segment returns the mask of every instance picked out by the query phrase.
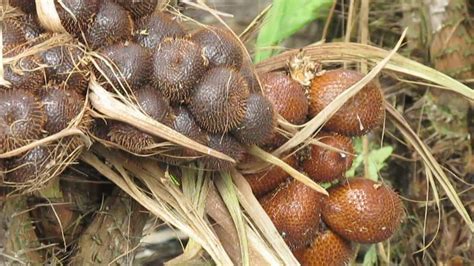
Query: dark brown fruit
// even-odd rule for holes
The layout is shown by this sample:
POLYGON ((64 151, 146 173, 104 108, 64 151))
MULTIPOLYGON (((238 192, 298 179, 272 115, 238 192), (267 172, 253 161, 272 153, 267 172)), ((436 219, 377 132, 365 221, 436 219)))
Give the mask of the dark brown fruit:
POLYGON ((401 200, 395 192, 386 186, 368 179, 362 178, 355 178, 333 187, 328 190, 329 196, 325 201, 323 206, 322 215, 324 221, 328 226, 332 230, 346 239, 360 243, 375 243, 383 241, 389 238, 397 229, 401 222, 403 211, 401 200))
MULTIPOLYGON (((259 173, 244 175, 244 176, 248 182, 251 187, 253 192, 256 197, 260 197, 271 191, 275 189, 282 183, 290 177, 284 170, 277 166, 272 166, 259 173)), ((293 168, 297 167, 297 160, 296 156, 292 155, 283 160, 293 168)))
MULTIPOLYGON (((207 146, 208 144, 208 137, 207 133, 198 126, 194 119, 194 118, 187 108, 181 105, 173 108, 174 112, 174 119, 171 128, 176 131, 197 142, 207 146)), ((172 165, 181 165, 187 163, 196 159, 203 156, 203 154, 191 149, 177 146, 170 148, 165 152, 155 156, 159 161, 165 162, 172 165)))
MULTIPOLYGON (((208 139, 208 145, 210 148, 223 153, 229 156, 234 159, 237 163, 243 159, 245 155, 245 150, 243 146, 232 136, 227 134, 209 134, 208 139)), ((233 167, 235 165, 230 162, 208 156, 204 156, 203 160, 206 166, 205 168, 211 170, 227 170, 233 167)))
POLYGON ((9 0, 9 4, 13 7, 19 8, 22 11, 28 14, 36 12, 36 6, 35 1, 31 0, 9 0))
MULTIPOLYGON (((194 118, 190 112, 187 108, 183 106, 178 107, 174 108, 175 117, 172 128, 176 131, 201 144, 207 145, 207 136, 206 132, 199 127, 194 119, 194 118)), ((182 153, 183 156, 198 156, 202 154, 190 149, 184 149, 182 153)))
POLYGON ((233 34, 226 29, 208 26, 192 34, 191 39, 194 42, 198 44, 203 48, 205 57, 209 60, 210 67, 225 66, 233 67, 238 69, 241 67, 243 55, 242 50, 237 40, 233 35, 233 34))
POLYGON ((43 71, 40 66, 42 60, 36 55, 32 55, 23 58, 13 64, 4 65, 4 79, 10 82, 12 89, 22 89, 30 91, 35 91, 39 89, 44 83, 44 75, 43 71))
POLYGON ((27 41, 29 41, 39 37, 41 34, 45 32, 43 28, 42 29, 40 25, 37 17, 36 14, 27 14, 16 17, 12 18, 12 19, 17 21, 20 25, 21 28, 24 36, 27 41))
POLYGON ((277 113, 278 113, 289 122, 293 124, 301 124, 305 122, 308 111, 308 101, 305 95, 304 88, 297 82, 293 80, 289 76, 282 72, 270 72, 262 75, 260 79, 262 83, 264 94, 272 102, 277 113))
MULTIPOLYGON (((121 88, 119 80, 125 88, 129 87, 136 90, 139 89, 147 84, 149 80, 151 72, 151 57, 148 51, 139 45, 134 43, 127 43, 125 44, 117 44, 103 48, 98 52, 104 57, 109 60, 109 63, 113 65, 113 70, 102 60, 97 60, 98 66, 103 72, 106 77, 108 77, 116 89, 120 90, 121 88)), ((110 84, 106 83, 106 89, 114 91, 110 84)), ((107 81, 101 73, 101 81, 107 81)), ((97 68, 97 73, 100 73, 97 68)))
POLYGON ((69 46, 57 46, 41 53, 42 62, 48 67, 45 68, 48 80, 58 84, 65 84, 70 89, 76 90, 81 93, 85 92, 88 86, 88 71, 84 62, 83 62, 85 55, 80 49, 69 46))
POLYGON ((190 103, 189 107, 199 125, 210 132, 217 133, 221 133, 226 132, 236 127, 244 118, 246 110, 246 104, 249 93, 247 85, 245 81, 239 73, 227 67, 217 67, 208 71, 200 82, 196 87, 190 103))
POLYGON ((162 12, 156 12, 151 15, 143 18, 137 21, 134 37, 135 42, 146 48, 153 49, 157 48, 160 43, 167 38, 179 38, 185 36, 185 32, 183 27, 178 23, 174 17, 166 13, 162 12))
POLYGON ((38 146, 25 153, 24 155, 6 160, 7 173, 5 179, 7 182, 16 183, 21 183, 30 182, 34 180, 40 176, 46 170, 50 163, 51 157, 49 148, 42 146, 38 146))
POLYGON ((179 102, 187 100, 191 94, 193 88, 205 72, 207 67, 200 47, 190 41, 183 39, 165 39, 158 47, 154 54, 153 61, 153 81, 156 87, 160 88, 165 96, 169 98, 173 102, 179 102))
POLYGON ((352 144, 352 140, 348 137, 340 135, 336 133, 323 133, 316 136, 317 140, 329 146, 342 151, 340 152, 314 144, 310 148, 310 158, 306 159, 302 164, 304 170, 315 182, 331 182, 344 176, 345 172, 351 167, 354 155, 352 155, 354 152, 352 144))
POLYGON ((85 35, 87 44, 93 49, 108 46, 118 42, 126 40, 131 38, 133 29, 133 22, 128 12, 121 6, 109 0, 106 0, 101 2, 98 12, 93 23, 89 26, 85 35))
POLYGON ((249 91, 253 93, 261 93, 262 91, 257 79, 257 77, 252 68, 251 63, 246 60, 244 60, 242 67, 241 66, 239 74, 240 73, 246 81, 249 87, 249 91))
POLYGON ((23 32, 22 25, 16 20, 11 19, 3 20, 2 27, 3 55, 5 57, 11 56, 18 53, 21 49, 21 45, 25 44, 27 41, 23 32))
POLYGON ((41 99, 46 116, 46 123, 43 128, 51 135, 56 133, 68 127, 68 126, 80 113, 84 107, 85 101, 85 97, 74 90, 68 90, 62 87, 56 86, 52 86, 42 90, 41 95, 41 99))
POLYGON ((86 32, 88 25, 94 20, 95 16, 98 12, 101 1, 97 0, 61 0, 60 4, 58 0, 55 0, 55 4, 57 12, 61 21, 61 23, 65 30, 71 34, 76 36, 80 36, 82 32, 86 32))
POLYGON ((30 92, 23 90, 0 90, 0 153, 12 150, 32 140, 40 138, 42 134, 42 129, 46 119, 43 107, 39 99, 38 99, 30 92))
POLYGON ((271 193, 260 200, 262 206, 289 247, 294 250, 302 248, 312 241, 317 231, 320 222, 321 210, 321 206, 323 195, 313 190, 309 187, 295 180, 292 180, 288 183, 284 183, 273 193, 271 193))
MULTIPOLYGON (((155 137, 139 130, 132 126, 122 122, 115 121, 110 124, 108 135, 111 141, 116 143, 128 150, 135 153, 143 152, 143 150, 156 142, 155 137)), ((171 121, 171 113, 172 111, 167 101, 159 91, 150 86, 147 86, 142 89, 136 91, 135 94, 136 101, 143 112, 155 120, 162 123, 169 124, 171 121)))
POLYGON ((294 252, 295 256, 301 264, 303 266, 332 266, 349 265, 350 261, 355 254, 350 241, 345 240, 330 230, 328 228, 326 231, 320 232, 312 242, 309 247, 295 251, 294 252))
POLYGON ((264 96, 260 94, 254 93, 248 97, 246 104, 246 111, 243 119, 237 127, 232 130, 232 134, 243 144, 249 144, 262 145, 268 142, 273 137, 276 124, 276 115, 273 109, 273 104, 264 96))
POLYGON ((149 147, 155 143, 154 137, 128 124, 122 122, 116 121, 110 121, 109 128, 108 136, 111 141, 121 146, 127 150, 133 153, 142 153, 145 149, 149 147))
POLYGON ((163 123, 167 125, 171 124, 172 120, 172 110, 168 102, 160 91, 153 87, 148 85, 143 88, 135 91, 135 95, 136 101, 143 112, 155 120, 159 122, 163 123))
MULTIPOLYGON (((371 81, 357 94, 346 102, 331 118, 325 125, 326 129, 350 136, 357 136, 365 134, 381 123, 384 115, 384 101, 382 92, 378 81, 371 81)), ((314 78, 309 91, 310 113, 313 116, 317 115, 339 95, 365 76, 360 72, 344 69, 328 70, 323 74, 314 78)))
POLYGON ((113 0, 118 3, 130 12, 134 19, 137 19, 150 14, 156 9, 157 4, 158 0, 142 0, 138 1, 122 0, 113 0))

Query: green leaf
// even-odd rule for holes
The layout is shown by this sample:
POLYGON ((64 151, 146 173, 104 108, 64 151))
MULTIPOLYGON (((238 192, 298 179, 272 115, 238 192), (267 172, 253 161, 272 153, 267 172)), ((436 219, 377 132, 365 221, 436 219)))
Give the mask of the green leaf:
POLYGON ((369 174, 369 178, 370 178, 376 181, 378 178, 378 172, 385 166, 384 162, 389 158, 393 151, 393 148, 390 146, 386 146, 377 150, 373 150, 369 153, 368 166, 369 174))
MULTIPOLYGON (((390 146, 385 146, 379 149, 374 149, 369 152, 368 159, 369 178, 376 181, 378 180, 378 173, 385 165, 385 161, 389 158, 393 151, 393 148, 390 146)), ((351 168, 346 173, 346 177, 352 177, 356 176, 358 168, 362 166, 364 161, 362 151, 362 142, 360 138, 356 138, 358 139, 354 139, 354 149, 358 156, 354 160, 351 168)))
POLYGON ((294 0, 290 1, 286 0, 274 0, 265 22, 259 33, 256 44, 257 52, 255 57, 255 61, 258 62, 271 56, 274 50, 270 49, 265 49, 278 44, 302 28, 313 20, 326 17, 333 2, 333 0, 294 0))
POLYGON ((361 265, 366 266, 371 266, 376 265, 377 261, 377 254, 376 250, 375 245, 371 245, 371 246, 367 252, 364 257, 363 264, 361 265))
POLYGON ((43 198, 54 199, 61 199, 63 198, 63 194, 60 185, 60 178, 55 178, 49 182, 48 185, 41 190, 40 191, 41 196, 45 197, 43 198))

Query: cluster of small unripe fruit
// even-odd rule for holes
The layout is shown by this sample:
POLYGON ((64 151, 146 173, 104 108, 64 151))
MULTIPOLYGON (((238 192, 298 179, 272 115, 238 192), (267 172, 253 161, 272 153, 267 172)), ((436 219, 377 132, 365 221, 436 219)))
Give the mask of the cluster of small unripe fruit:
MULTIPOLYGON (((11 84, 0 87, 0 153, 8 152, 31 142, 59 132, 67 127, 84 111, 89 80, 93 75, 107 91, 114 93, 131 93, 133 101, 147 116, 200 143, 230 156, 239 162, 245 159, 247 145, 257 145, 269 150, 284 144, 285 138, 276 133, 277 114, 290 123, 299 126, 316 115, 345 90, 364 76, 356 71, 337 69, 318 73, 309 87, 305 87, 283 72, 272 72, 259 75, 259 82, 237 36, 223 27, 188 27, 171 14, 155 10, 158 1, 64 0, 55 4, 62 27, 75 38, 73 43, 60 45, 22 58, 18 63, 4 65, 4 79, 11 84)), ((342 181, 329 189, 329 198, 288 177, 280 168, 272 167, 266 171, 245 176, 254 192, 288 245, 303 264, 343 264, 353 255, 350 241, 361 243, 375 243, 389 238, 400 223, 402 208, 398 196, 386 186, 363 178, 358 178, 342 181)), ((290 154, 284 158, 289 165, 304 172, 316 182, 334 182, 343 179, 345 171, 351 166, 354 153, 351 137, 365 134, 381 123, 383 116, 383 96, 378 84, 373 80, 350 100, 325 124, 324 129, 316 138, 326 146, 310 145, 305 156, 290 154)), ((10 0, 10 4, 22 10, 24 14, 12 16, 3 22, 3 57, 14 57, 50 36, 41 26, 35 12, 35 1, 10 0)), ((108 120, 93 120, 86 113, 76 125, 97 139, 111 143, 133 154, 145 154, 149 149, 164 141, 123 122, 108 120)), ((54 159, 48 146, 38 146, 22 155, 0 161, 0 171, 6 172, 5 181, 22 182, 31 179, 54 159)), ((164 154, 152 155, 155 159, 178 165, 199 159, 207 170, 226 170, 234 166, 229 162, 201 154, 186 148, 176 148, 164 154)))

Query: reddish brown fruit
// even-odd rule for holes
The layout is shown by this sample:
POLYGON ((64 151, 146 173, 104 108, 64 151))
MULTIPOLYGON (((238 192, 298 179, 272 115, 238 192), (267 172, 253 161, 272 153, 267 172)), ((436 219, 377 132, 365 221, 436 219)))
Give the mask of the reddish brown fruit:
POLYGON ((140 19, 137 23, 135 32, 134 39, 137 43, 146 48, 153 49, 157 48, 160 43, 167 38, 179 38, 184 37, 185 33, 184 28, 178 23, 174 17, 166 13, 162 12, 156 12, 149 16, 140 19))
POLYGON ((258 145, 262 145, 268 142, 273 137, 276 124, 276 115, 274 112, 272 103, 264 96, 253 92, 248 98, 246 104, 246 111, 243 119, 236 128, 232 130, 232 134, 242 143, 248 145, 253 144, 258 145))
MULTIPOLYGON (((109 60, 109 64, 107 64, 102 60, 97 60, 98 66, 103 72, 103 74, 96 68, 96 72, 100 77, 102 81, 106 81, 104 75, 110 80, 117 90, 121 90, 122 86, 126 88, 139 89, 149 82, 152 67, 151 56, 147 50, 139 45, 134 43, 127 43, 123 44, 117 44, 100 49, 99 54, 109 60), (112 69, 108 66, 112 64, 112 69)), ((106 82, 105 85, 106 89, 113 91, 112 86, 106 82)))
POLYGON ((315 191, 309 187, 295 180, 292 180, 288 183, 282 184, 275 192, 268 195, 261 199, 262 206, 289 247, 294 250, 302 248, 311 242, 315 235, 320 222, 321 210, 321 206, 323 195, 315 191))
POLYGON ((209 60, 209 64, 211 67, 222 66, 227 66, 239 69, 241 67, 243 55, 242 50, 237 40, 232 33, 225 29, 214 27, 206 27, 192 34, 191 39, 194 42, 198 44, 203 48, 205 57, 209 60))
POLYGON ((386 186, 368 179, 362 178, 355 178, 347 181, 328 190, 329 196, 325 201, 323 206, 322 215, 324 222, 335 232, 345 238, 352 241, 362 243, 375 243, 383 241, 389 238, 397 229, 401 222, 403 211, 401 200, 395 192, 386 186))
MULTIPOLYGON (((346 102, 331 118, 325 125, 325 129, 349 136, 359 136, 365 134, 380 124, 382 121, 384 113, 384 101, 382 92, 378 81, 371 81, 357 94, 346 102)), ((313 79, 309 93, 310 109, 310 113, 313 117, 323 110, 328 105, 339 95, 355 83, 364 77, 363 74, 355 71, 343 69, 336 69, 327 71, 313 79)))
POLYGON ((240 74, 232 69, 227 67, 216 67, 208 71, 200 82, 196 87, 190 102, 189 107, 196 120, 200 126, 209 131, 215 133, 224 133, 236 127, 244 118, 246 110, 246 104, 249 94, 247 84, 240 74))
POLYGON ((6 160, 7 173, 5 179, 6 182, 16 183, 20 183, 31 182, 37 178, 51 165, 50 148, 42 146, 37 146, 24 154, 18 157, 11 158, 6 160))
POLYGON ((157 5, 158 0, 142 0, 138 1, 122 0, 113 0, 123 6, 124 8, 130 12, 134 19, 137 19, 153 13, 157 5))
POLYGON ((68 46, 57 46, 41 53, 41 57, 44 64, 47 65, 46 72, 48 80, 58 84, 65 84, 70 89, 76 90, 81 93, 85 92, 88 86, 88 71, 84 62, 83 61, 85 54, 79 48, 68 46))
POLYGON ((32 140, 39 139, 42 135, 42 129, 46 121, 44 110, 40 100, 36 98, 33 94, 27 91, 18 89, 16 90, 0 90, 0 153, 7 152, 25 144, 32 140))
POLYGON ((111 45, 120 41, 123 41, 131 38, 133 29, 133 22, 128 12, 124 8, 117 4, 108 0, 106 0, 101 2, 98 12, 93 23, 89 26, 85 35, 87 44, 94 49, 111 45))
POLYGON ((282 72, 272 72, 261 75, 261 78, 264 94, 268 97, 273 104, 276 111, 278 113, 289 122, 295 124, 301 124, 305 122, 308 111, 308 102, 303 87, 297 82, 293 80, 289 76, 282 72))
POLYGON ((354 152, 352 144, 352 140, 348 137, 333 133, 324 133, 319 135, 315 138, 322 143, 340 151, 331 150, 330 148, 326 148, 315 144, 311 145, 310 158, 306 159, 302 164, 304 170, 315 182, 331 182, 344 176, 345 172, 351 167, 354 155, 352 155, 354 152))
POLYGON ((350 241, 345 240, 330 230, 328 228, 327 230, 320 232, 312 242, 309 247, 295 251, 294 254, 302 266, 333 266, 348 265, 355 254, 350 241))
MULTIPOLYGON (((41 98, 46 116, 46 122, 43 128, 50 134, 54 134, 68 127, 68 126, 80 113, 83 110, 85 102, 85 97, 74 90, 68 90, 64 88, 56 86, 48 87, 41 91, 41 98)), ((87 128, 89 125, 83 125, 87 128)))
MULTIPOLYGON (((227 134, 208 134, 208 146, 213 149, 217 151, 221 152, 229 156, 234 159, 238 163, 243 159, 245 155, 245 150, 243 146, 232 136, 227 134)), ((210 156, 206 156, 201 159, 204 163, 206 169, 211 170, 228 170, 235 165, 230 162, 219 159, 210 156)))
POLYGON ((153 71, 152 80, 155 86, 161 90, 165 96, 173 102, 180 102, 187 101, 191 94, 193 88, 205 72, 207 70, 207 66, 201 52, 201 48, 196 44, 184 39, 165 39, 158 47, 153 56, 153 71))
POLYGON ((11 83, 11 88, 16 89, 23 89, 29 91, 35 91, 39 89, 44 83, 44 73, 40 67, 41 59, 36 55, 32 55, 23 58, 14 64, 9 64, 4 66, 4 79, 11 83))
MULTIPOLYGON (((252 190, 256 197, 260 197, 273 190, 286 180, 290 176, 283 170, 277 166, 272 166, 263 171, 253 174, 249 174, 244 176, 248 182, 252 189, 252 190)), ((292 155, 283 160, 294 168, 297 166, 297 160, 296 156, 292 155)))

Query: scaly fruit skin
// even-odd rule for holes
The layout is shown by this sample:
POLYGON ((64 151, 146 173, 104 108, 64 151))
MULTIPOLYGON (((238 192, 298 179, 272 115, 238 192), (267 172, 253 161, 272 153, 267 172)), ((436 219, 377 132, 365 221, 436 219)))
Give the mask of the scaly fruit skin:
POLYGON ((131 38, 133 30, 133 22, 128 12, 123 7, 108 0, 101 2, 98 12, 93 23, 89 25, 85 34, 85 38, 88 45, 93 49, 108 46, 118 42, 127 40, 131 38))
POLYGON ((316 137, 319 141, 334 148, 343 151, 341 152, 335 151, 318 145, 317 143, 310 146, 311 151, 310 153, 311 157, 306 160, 302 163, 303 170, 316 182, 331 182, 340 178, 343 177, 344 173, 351 167, 353 159, 353 154, 354 152, 352 144, 352 140, 348 137, 333 133, 322 133, 316 137))
POLYGON ((101 1, 97 0, 62 0, 60 4, 58 0, 55 0, 56 9, 62 25, 66 31, 75 36, 81 36, 81 33, 87 31, 87 26, 90 22, 94 20, 95 16, 98 12, 101 1))
POLYGON ((11 5, 13 7, 19 8, 19 9, 28 14, 34 13, 36 9, 36 6, 35 1, 29 0, 9 0, 9 5, 11 5))
POLYGON ((52 161, 50 148, 43 146, 37 146, 24 154, 20 156, 7 159, 5 163, 7 169, 7 173, 5 177, 5 181, 15 183, 20 183, 33 182, 40 175, 50 166, 52 161))
MULTIPOLYGON (((137 44, 129 42, 131 43, 117 44, 99 49, 99 53, 109 61, 107 63, 99 59, 97 61, 98 68, 102 70, 103 74, 96 68, 96 75, 100 76, 100 81, 104 82, 106 79, 103 75, 107 76, 118 91, 122 88, 120 84, 127 88, 127 83, 131 89, 140 89, 148 83, 152 69, 151 55, 146 49, 137 44)), ((105 88, 113 92, 112 86, 108 83, 105 83, 105 88)))
MULTIPOLYGON (((243 146, 232 136, 228 134, 208 134, 208 146, 213 149, 217 151, 221 152, 229 156, 234 159, 238 163, 243 159, 245 155, 245 150, 243 146)), ((209 156, 205 156, 200 159, 204 162, 206 169, 211 170, 228 170, 234 166, 231 162, 219 159, 209 156)))
MULTIPOLYGON (((54 134, 68 127, 69 124, 80 114, 84 107, 85 101, 85 97, 74 90, 69 90, 59 86, 50 86, 52 87, 47 87, 41 90, 41 100, 46 116, 46 122, 43 128, 50 134, 54 134)), ((86 129, 90 125, 83 125, 86 129)))
POLYGON ((257 79, 257 77, 252 67, 252 62, 248 62, 250 61, 244 59, 244 60, 241 67, 239 72, 246 81, 248 85, 250 93, 260 93, 263 91, 262 90, 257 79))
POLYGON ((256 93, 251 93, 247 100, 245 114, 242 122, 231 132, 241 143, 251 145, 249 144, 261 145, 266 144, 273 137, 276 124, 276 114, 274 113, 273 104, 263 95, 256 93))
POLYGON ((157 5, 158 1, 159 0, 142 0, 138 1, 122 0, 113 0, 116 2, 121 5, 127 10, 129 11, 134 19, 137 19, 150 14, 154 11, 157 5))
POLYGON ((403 211, 401 200, 395 192, 386 186, 368 179, 362 178, 354 178, 347 181, 328 190, 329 197, 325 199, 322 210, 322 218, 329 228, 346 239, 360 243, 375 243, 383 241, 389 238, 397 229, 401 222, 403 211))
POLYGON ((209 70, 196 87, 190 101, 189 107, 196 120, 201 127, 212 133, 224 133, 236 127, 244 118, 246 110, 246 104, 249 94, 247 83, 238 72, 228 67, 217 67, 209 70))
MULTIPOLYGON (((110 123, 108 135, 107 136, 111 141, 118 144, 133 153, 142 153, 144 149, 150 146, 156 142, 157 138, 134 127, 123 122, 114 121, 110 123)), ((172 118, 172 110, 168 102, 164 97, 161 92, 153 87, 149 85, 134 92, 134 98, 141 111, 153 119, 159 122, 167 125, 171 124, 172 118)))
MULTIPOLYGON (((186 107, 182 106, 177 107, 173 108, 174 112, 174 120, 172 126, 173 129, 178 132, 199 143, 206 145, 208 141, 206 132, 198 126, 194 118, 190 112, 186 107)), ((183 156, 187 156, 189 157, 194 156, 198 156, 203 155, 188 148, 183 148, 179 153, 183 156)))
MULTIPOLYGON (((371 81, 360 91, 343 105, 329 120, 325 125, 325 129, 349 136, 359 136, 365 134, 380 124, 381 124, 384 113, 384 101, 382 92, 378 81, 371 81)), ((326 71, 321 75, 316 77, 312 80, 311 87, 309 91, 310 111, 310 116, 315 116, 334 100, 338 96, 365 76, 361 73, 355 71, 343 69, 337 69, 326 71)))
POLYGON ((276 111, 278 113, 289 122, 293 124, 301 124, 305 122, 308 111, 308 102, 304 92, 304 88, 297 82, 293 80, 289 76, 282 72, 270 72, 262 75, 260 78, 263 88, 263 92, 273 104, 276 111))
MULTIPOLYGON (((289 176, 284 170, 277 166, 272 166, 258 173, 244 175, 252 190, 255 196, 260 197, 271 191, 275 189, 289 177, 289 176)), ((295 155, 292 155, 283 160, 288 164, 294 168, 296 167, 298 163, 295 155)))
POLYGON ((330 230, 328 229, 319 233, 310 245, 310 246, 293 252, 295 256, 301 264, 303 266, 333 266, 348 265, 351 259, 355 255, 350 241, 344 239, 330 230))
POLYGON ((31 55, 21 59, 14 64, 5 65, 4 72, 4 79, 10 82, 12 89, 20 89, 27 90, 31 92, 36 91, 44 84, 44 73, 41 67, 41 58, 37 55, 31 55))
POLYGON ((8 57, 18 53, 21 49, 20 50, 20 45, 25 44, 27 40, 23 33, 22 26, 18 21, 11 19, 7 19, 2 22, 2 35, 3 49, 4 57, 8 57))
POLYGON ((203 47, 204 55, 209 61, 210 67, 222 66, 226 66, 238 69, 241 67, 243 58, 242 50, 236 38, 227 29, 207 26, 207 27, 197 31, 191 35, 191 40, 203 47))
POLYGON ((178 103, 187 102, 192 93, 194 88, 205 73, 207 69, 207 63, 202 55, 202 50, 200 46, 186 39, 173 39, 169 38, 162 41, 154 52, 153 59, 152 81, 155 87, 159 88, 163 93, 171 102, 178 103))
POLYGON ((32 93, 28 91, 19 89, 8 89, 4 90, 0 89, 0 153, 10 151, 36 139, 42 138, 42 131, 46 121, 45 112, 40 100, 32 93))
POLYGON ((143 47, 153 50, 157 48, 160 43, 167 38, 181 38, 185 36, 185 31, 182 25, 176 21, 174 17, 166 13, 162 12, 158 12, 149 16, 141 18, 136 24, 136 28, 134 36, 134 40, 143 47))
POLYGON ((273 193, 271 193, 261 199, 260 203, 289 247, 294 250, 302 248, 311 242, 315 235, 320 222, 321 210, 321 206, 323 195, 315 191, 309 187, 295 180, 292 180, 288 183, 284 183, 273 193))
POLYGON ((86 56, 84 52, 75 47, 69 46, 56 46, 41 53, 40 56, 42 61, 46 66, 45 70, 48 81, 52 81, 54 83, 65 83, 68 87, 84 94, 87 89, 89 81, 87 67, 83 61, 84 57, 86 56))

